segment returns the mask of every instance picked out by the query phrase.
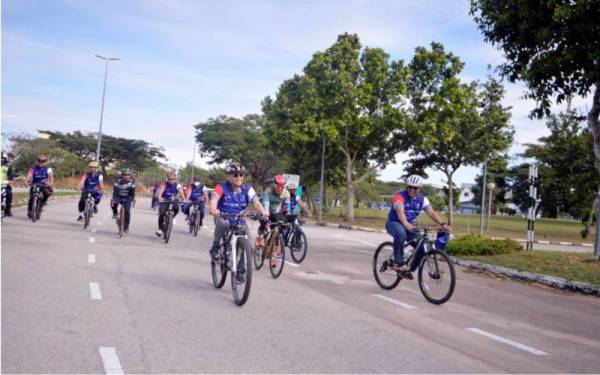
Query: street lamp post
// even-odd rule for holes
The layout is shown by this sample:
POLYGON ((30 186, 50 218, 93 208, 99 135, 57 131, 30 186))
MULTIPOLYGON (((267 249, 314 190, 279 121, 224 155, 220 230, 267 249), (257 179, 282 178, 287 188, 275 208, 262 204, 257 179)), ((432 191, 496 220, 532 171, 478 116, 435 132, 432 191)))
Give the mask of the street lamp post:
POLYGON ((487 184, 487 185, 489 192, 489 201, 487 217, 486 228, 486 232, 489 232, 489 230, 491 214, 492 201, 493 191, 495 187, 495 183, 491 182, 487 184))
POLYGON ((99 164, 100 160, 100 152, 102 133, 103 111, 104 110, 105 94, 106 89, 107 77, 108 62, 111 61, 121 60, 118 58, 110 57, 106 57, 96 54, 95 56, 105 61, 105 72, 103 89, 101 109, 100 120, 98 135, 97 148, 96 155, 96 159, 99 164))

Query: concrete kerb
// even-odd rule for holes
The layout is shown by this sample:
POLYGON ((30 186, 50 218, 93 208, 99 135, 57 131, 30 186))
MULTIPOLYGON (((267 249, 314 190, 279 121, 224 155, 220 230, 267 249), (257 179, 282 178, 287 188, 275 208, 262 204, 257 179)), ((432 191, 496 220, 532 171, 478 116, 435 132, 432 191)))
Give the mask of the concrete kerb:
POLYGON ((456 264, 473 269, 485 271, 495 274, 509 277, 513 279, 530 282, 534 282, 560 289, 572 291, 584 294, 599 296, 600 298, 600 285, 595 285, 582 282, 574 281, 559 277, 551 276, 506 268, 476 261, 466 260, 455 257, 451 257, 456 264))
MULTIPOLYGON (((553 287, 558 289, 567 290, 589 295, 600 296, 600 285, 595 285, 552 276, 516 270, 475 261, 466 260, 451 256, 454 263, 465 267, 489 272, 494 274, 506 276, 514 279, 529 282, 534 282, 553 287)), ((382 233, 386 233, 386 231, 346 224, 340 224, 321 222, 307 221, 307 223, 317 226, 349 230, 353 230, 382 233)), ((564 242, 536 241, 536 243, 551 244, 559 244, 564 245, 564 242)), ((568 243, 572 246, 593 246, 586 244, 578 244, 568 243)), ((525 240, 516 239, 520 242, 525 242, 525 240)))

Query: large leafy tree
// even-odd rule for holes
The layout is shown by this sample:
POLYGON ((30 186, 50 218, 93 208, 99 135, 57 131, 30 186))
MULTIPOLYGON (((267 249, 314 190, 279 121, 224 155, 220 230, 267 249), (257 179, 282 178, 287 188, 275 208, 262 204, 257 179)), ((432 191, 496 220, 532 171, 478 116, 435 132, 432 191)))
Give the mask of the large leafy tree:
POLYGON ((407 161, 409 171, 419 172, 431 167, 444 173, 447 178, 448 208, 448 223, 452 224, 454 194, 449 194, 452 190, 454 173, 462 166, 479 164, 487 159, 494 158, 507 149, 512 140, 513 132, 510 123, 510 109, 500 105, 504 92, 502 85, 492 77, 479 86, 476 82, 462 83, 458 77, 464 65, 457 56, 445 51, 442 44, 433 42, 430 50, 419 46, 410 64, 411 74, 408 84, 411 106, 412 119, 409 134, 412 145, 410 151, 411 159, 407 161))
POLYGON ((403 109, 405 95, 407 71, 402 61, 390 61, 388 53, 379 48, 362 48, 357 35, 345 33, 339 36, 335 44, 323 52, 316 52, 304 69, 303 74, 283 83, 282 89, 291 84, 299 85, 293 96, 281 90, 274 101, 278 111, 273 117, 285 131, 286 136, 302 141, 317 141, 325 137, 328 145, 340 154, 343 159, 346 194, 346 220, 350 222, 354 220, 354 206, 356 186, 376 170, 394 161, 396 153, 407 148, 404 129, 407 115, 403 109))
POLYGON ((487 41, 501 49, 507 61, 499 67, 501 74, 512 82, 520 80, 525 82, 529 90, 526 96, 536 101, 537 105, 531 115, 538 117, 550 114, 551 104, 555 97, 557 104, 574 95, 585 96, 592 92, 591 106, 587 115, 587 121, 593 140, 596 165, 600 171, 600 21, 600 1, 580 0, 571 1, 563 0, 540 1, 518 0, 471 0, 471 13, 487 41))
MULTIPOLYGON (((506 195, 511 189, 509 182, 507 178, 509 174, 508 163, 508 158, 503 156, 497 159, 488 161, 486 175, 486 185, 490 182, 495 184, 492 199, 492 211, 495 211, 495 209, 502 206, 507 203, 506 195)), ((474 195, 473 203, 477 204, 481 204, 483 175, 479 173, 475 178, 475 183, 471 189, 474 195)), ((486 201, 489 199, 488 191, 486 186, 486 201)))
POLYGON ((263 186, 267 185, 270 177, 275 173, 280 172, 283 164, 282 159, 287 155, 280 155, 273 151, 264 130, 264 117, 256 114, 250 114, 240 119, 223 115, 215 118, 211 118, 195 126, 198 131, 196 139, 199 145, 200 154, 211 158, 210 163, 220 164, 233 161, 240 162, 250 173, 254 182, 263 186))

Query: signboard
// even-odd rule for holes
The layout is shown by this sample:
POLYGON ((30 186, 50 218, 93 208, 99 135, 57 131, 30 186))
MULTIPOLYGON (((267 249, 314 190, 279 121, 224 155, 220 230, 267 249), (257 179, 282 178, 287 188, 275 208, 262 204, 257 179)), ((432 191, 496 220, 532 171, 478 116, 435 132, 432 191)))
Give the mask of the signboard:
POLYGON ((298 175, 288 174, 284 174, 284 176, 286 180, 286 186, 287 186, 292 183, 297 187, 300 185, 300 176, 298 175))

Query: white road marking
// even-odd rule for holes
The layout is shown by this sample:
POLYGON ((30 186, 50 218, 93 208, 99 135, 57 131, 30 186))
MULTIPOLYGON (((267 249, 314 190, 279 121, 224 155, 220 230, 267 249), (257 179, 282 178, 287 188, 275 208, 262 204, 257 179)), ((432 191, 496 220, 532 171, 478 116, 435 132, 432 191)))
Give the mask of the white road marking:
POLYGON ((417 307, 409 304, 403 303, 394 299, 378 294, 372 294, 373 297, 376 297, 381 299, 398 306, 408 309, 417 309, 417 307))
POLYGON ((92 264, 96 262, 96 258, 94 254, 89 254, 88 257, 88 263, 92 264))
POLYGON ((98 222, 98 224, 96 225, 101 226, 102 224, 102 222, 98 222))
POLYGON ((91 231, 92 233, 96 233, 97 231, 97 229, 92 229, 91 231))
POLYGON ((300 267, 300 265, 287 261, 285 261, 286 264, 293 267, 300 267))
POLYGON ((100 347, 99 351, 106 374, 115 374, 113 375, 121 374, 125 374, 121 366, 118 356, 114 347, 100 347))
POLYGON ((174 218, 173 223, 175 225, 177 225, 177 222, 174 218))
POLYGON ((92 300, 100 300, 103 298, 102 297, 99 284, 95 282, 91 282, 89 283, 90 295, 92 300))
POLYGON ((506 344, 535 355, 548 355, 548 353, 515 341, 487 332, 477 328, 466 328, 466 330, 489 338, 505 344, 506 344))
POLYGON ((91 243, 95 243, 95 238, 93 237, 89 237, 89 242, 91 243))
POLYGON ((347 236, 340 235, 338 234, 334 234, 335 237, 339 238, 344 239, 350 242, 357 242, 366 245, 375 249, 380 244, 376 244, 360 240, 356 239, 350 238, 347 236))

